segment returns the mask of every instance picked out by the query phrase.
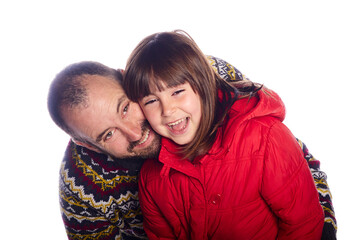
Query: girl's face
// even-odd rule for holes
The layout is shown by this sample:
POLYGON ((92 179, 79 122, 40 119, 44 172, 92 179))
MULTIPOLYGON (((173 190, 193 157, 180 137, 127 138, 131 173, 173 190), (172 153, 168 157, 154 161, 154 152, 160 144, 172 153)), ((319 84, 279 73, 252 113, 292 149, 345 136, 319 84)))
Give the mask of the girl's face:
POLYGON ((188 144, 193 140, 199 126, 201 118, 201 104, 199 95, 195 93, 189 83, 187 81, 186 83, 170 88, 165 87, 163 91, 159 91, 155 88, 151 88, 151 94, 139 101, 141 107, 147 119, 155 131, 159 134, 172 140, 176 143, 180 145, 188 144))

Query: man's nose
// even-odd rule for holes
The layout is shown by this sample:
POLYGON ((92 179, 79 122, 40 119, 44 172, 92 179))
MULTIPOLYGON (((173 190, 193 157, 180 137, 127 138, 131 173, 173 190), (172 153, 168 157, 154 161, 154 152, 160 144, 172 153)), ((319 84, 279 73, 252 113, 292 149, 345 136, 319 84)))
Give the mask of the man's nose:
POLYGON ((125 121, 120 124, 119 129, 126 139, 131 142, 136 141, 141 139, 142 135, 142 128, 140 123, 136 121, 125 121))

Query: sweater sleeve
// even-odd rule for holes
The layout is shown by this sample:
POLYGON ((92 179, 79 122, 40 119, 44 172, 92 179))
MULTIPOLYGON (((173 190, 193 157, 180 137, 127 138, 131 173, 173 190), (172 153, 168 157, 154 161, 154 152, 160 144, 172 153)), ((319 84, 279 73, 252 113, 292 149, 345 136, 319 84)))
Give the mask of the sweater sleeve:
POLYGON ((320 204, 318 194, 310 171, 301 149, 295 138, 286 127, 286 126, 279 122, 272 126, 268 134, 264 163, 261 193, 263 197, 273 211, 279 217, 279 228, 278 239, 320 239, 324 222, 324 213, 320 204))
POLYGON ((215 57, 208 54, 207 58, 210 64, 216 73, 222 78, 226 81, 232 83, 230 82, 235 82, 242 81, 246 79, 247 79, 238 69, 226 61, 220 58, 215 57))
POLYGON ((322 239, 331 240, 335 240, 337 231, 337 225, 334 208, 332 202, 332 195, 329 186, 327 182, 327 177, 326 173, 320 170, 320 161, 315 158, 309 151, 307 147, 301 140, 297 139, 298 142, 304 154, 304 158, 306 159, 313 177, 315 185, 319 195, 320 203, 323 209, 325 217, 323 231, 322 235, 322 239))

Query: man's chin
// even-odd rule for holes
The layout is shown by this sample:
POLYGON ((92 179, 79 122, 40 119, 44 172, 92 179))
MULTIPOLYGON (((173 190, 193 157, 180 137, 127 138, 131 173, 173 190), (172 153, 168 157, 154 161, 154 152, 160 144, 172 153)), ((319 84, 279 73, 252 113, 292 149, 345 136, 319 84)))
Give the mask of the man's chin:
POLYGON ((161 146, 160 143, 160 138, 157 134, 156 136, 148 147, 141 149, 137 149, 136 153, 135 151, 136 157, 144 159, 153 158, 157 158, 159 154, 161 146))
POLYGON ((160 149, 161 141, 161 137, 152 130, 149 125, 145 124, 143 124, 142 128, 143 132, 148 132, 147 136, 147 140, 143 142, 138 142, 140 141, 134 142, 129 144, 128 151, 130 154, 136 157, 145 159, 157 157, 159 153, 160 149))
POLYGON ((157 158, 159 154, 161 146, 160 143, 161 139, 159 135, 155 134, 153 139, 149 146, 143 148, 139 148, 135 147, 128 149, 128 154, 120 155, 116 156, 112 156, 114 159, 114 157, 118 159, 137 160, 142 160, 152 158, 157 158))

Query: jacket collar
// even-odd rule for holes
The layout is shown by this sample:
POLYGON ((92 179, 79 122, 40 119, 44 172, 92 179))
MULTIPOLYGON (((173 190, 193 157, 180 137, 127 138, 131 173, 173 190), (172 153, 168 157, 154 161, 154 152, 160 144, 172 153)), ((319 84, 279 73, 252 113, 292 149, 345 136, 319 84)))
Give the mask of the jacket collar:
POLYGON ((182 159, 180 155, 178 154, 177 153, 179 149, 177 144, 176 144, 171 140, 166 138, 162 138, 162 144, 159 156, 159 161, 163 163, 164 165, 163 169, 162 170, 161 175, 168 175, 170 168, 172 168, 178 171, 182 172, 195 178, 199 178, 200 177, 200 173, 197 167, 196 168, 196 163, 192 162, 188 159, 182 159))

